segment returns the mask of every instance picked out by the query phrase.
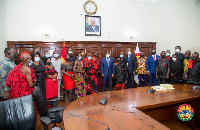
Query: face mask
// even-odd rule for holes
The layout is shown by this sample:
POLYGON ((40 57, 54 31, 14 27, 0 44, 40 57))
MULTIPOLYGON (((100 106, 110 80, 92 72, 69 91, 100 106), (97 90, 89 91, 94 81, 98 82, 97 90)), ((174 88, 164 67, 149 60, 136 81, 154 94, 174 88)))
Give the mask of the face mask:
POLYGON ((166 53, 166 56, 170 56, 170 53, 166 53))
POLYGON ((35 57, 34 61, 35 60, 37 62, 39 62, 40 58, 41 57, 35 57))
POLYGON ((121 59, 123 56, 124 55, 120 55, 121 59))
POLYGON ((59 57, 59 54, 54 54, 54 57, 57 58, 59 57))
POLYGON ((144 57, 144 54, 140 54, 140 57, 144 57))
POLYGON ((107 59, 109 57, 111 56, 108 54, 106 54, 107 59))
POLYGON ((120 60, 115 60, 118 62, 120 62, 120 60))
POLYGON ((165 55, 161 55, 161 58, 165 58, 165 55))
POLYGON ((48 54, 46 54, 45 57, 47 57, 47 58, 51 56, 48 54))
POLYGON ((29 63, 29 67, 30 66, 33 64, 32 59, 29 63))
POLYGON ((92 58, 93 57, 88 57, 88 60, 91 60, 92 58))
POLYGON ((132 55, 131 54, 130 50, 128 53, 127 51, 128 55, 132 55))
POLYGON ((47 65, 51 65, 51 62, 47 62, 47 65))
POLYGON ((152 55, 155 55, 156 53, 157 52, 152 52, 152 55))
POLYGON ((95 57, 98 57, 98 54, 96 54, 95 57))
POLYGON ((196 61, 198 59, 195 57, 190 58, 193 60, 191 61, 196 61))
POLYGON ((66 58, 66 61, 70 61, 70 58, 66 58))
POLYGON ((175 52, 178 53, 181 51, 179 49, 175 49, 175 52))
POLYGON ((79 58, 78 56, 78 60, 81 60, 82 59, 81 55, 79 58))
POLYGON ((172 60, 175 61, 178 59, 172 57, 172 60))
POLYGON ((14 62, 15 61, 17 57, 16 53, 14 53, 10 60, 14 62))
POLYGON ((68 51, 68 54, 72 54, 72 51, 68 51))
POLYGON ((184 58, 189 59, 191 57, 186 57, 184 58))

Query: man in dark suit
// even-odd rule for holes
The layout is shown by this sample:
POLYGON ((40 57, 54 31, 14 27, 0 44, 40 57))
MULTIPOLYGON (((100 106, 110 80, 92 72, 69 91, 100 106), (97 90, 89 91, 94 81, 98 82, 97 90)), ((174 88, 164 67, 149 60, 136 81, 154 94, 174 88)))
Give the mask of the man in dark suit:
POLYGON ((127 76, 128 74, 127 88, 133 88, 134 82, 134 77, 137 65, 137 61, 136 56, 131 54, 131 50, 129 47, 127 50, 127 54, 129 54, 125 56, 124 60, 125 66, 127 70, 126 72, 128 73, 127 76))
POLYGON ((154 82, 155 87, 158 83, 157 84, 156 73, 156 65, 158 61, 158 58, 159 60, 160 56, 156 55, 156 49, 152 49, 152 55, 151 55, 147 57, 146 66, 147 73, 149 76, 149 86, 153 86, 153 80, 154 82))
POLYGON ((107 79, 109 80, 109 91, 112 91, 112 77, 114 77, 114 61, 112 57, 110 57, 110 53, 108 52, 106 52, 106 57, 101 58, 101 64, 100 68, 103 79, 103 91, 106 91, 106 87, 107 79))
POLYGON ((91 19, 90 21, 90 25, 87 26, 86 29, 87 32, 99 32, 99 26, 98 25, 94 25, 96 24, 95 19, 91 19))

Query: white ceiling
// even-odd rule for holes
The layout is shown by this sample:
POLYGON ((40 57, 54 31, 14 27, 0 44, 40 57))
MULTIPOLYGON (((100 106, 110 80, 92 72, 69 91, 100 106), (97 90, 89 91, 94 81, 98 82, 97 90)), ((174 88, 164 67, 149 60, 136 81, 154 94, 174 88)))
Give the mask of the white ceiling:
POLYGON ((156 3, 162 0, 132 0, 135 1, 141 2, 152 3, 156 3))

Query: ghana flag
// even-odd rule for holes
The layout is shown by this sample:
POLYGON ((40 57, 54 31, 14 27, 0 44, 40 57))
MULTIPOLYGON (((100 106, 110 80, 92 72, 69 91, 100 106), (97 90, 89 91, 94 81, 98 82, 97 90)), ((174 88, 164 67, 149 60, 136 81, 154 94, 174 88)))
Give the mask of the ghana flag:
MULTIPOLYGON (((66 60, 65 58, 66 52, 65 48, 65 44, 64 42, 63 47, 61 57, 61 58, 63 64, 66 60)), ((63 78, 61 81, 61 85, 60 85, 63 89, 64 87, 63 78)), ((60 97, 63 98, 63 96, 60 97)))

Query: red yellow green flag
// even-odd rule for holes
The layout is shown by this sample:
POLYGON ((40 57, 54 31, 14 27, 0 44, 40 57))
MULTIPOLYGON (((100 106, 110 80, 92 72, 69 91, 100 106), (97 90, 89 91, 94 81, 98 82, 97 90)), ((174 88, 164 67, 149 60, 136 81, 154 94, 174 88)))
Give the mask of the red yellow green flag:
POLYGON ((61 57, 62 62, 64 63, 66 61, 65 57, 66 53, 65 47, 65 43, 64 42, 63 47, 61 57))

